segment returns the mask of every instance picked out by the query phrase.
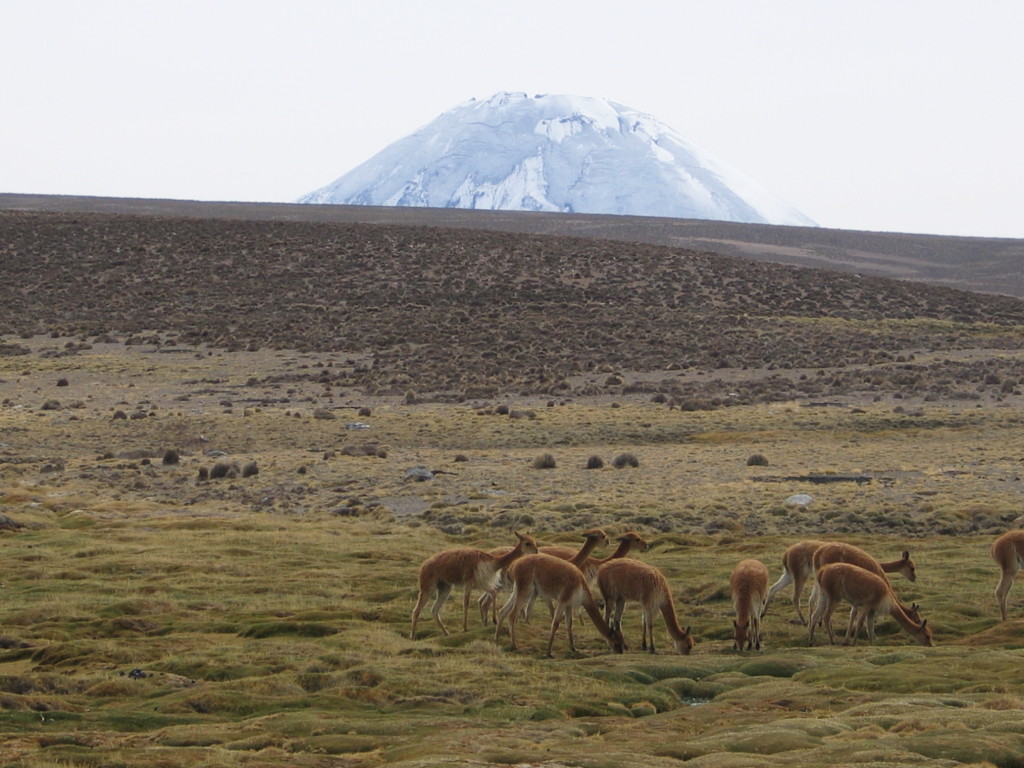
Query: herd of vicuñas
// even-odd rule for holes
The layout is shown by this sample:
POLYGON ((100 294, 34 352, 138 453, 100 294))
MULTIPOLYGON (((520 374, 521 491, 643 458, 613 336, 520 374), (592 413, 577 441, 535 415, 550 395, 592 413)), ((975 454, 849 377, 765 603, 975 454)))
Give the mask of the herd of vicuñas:
MULTIPOLYGON (((621 627, 626 602, 639 603, 642 617, 641 649, 655 654, 654 612, 660 610, 677 652, 688 655, 696 643, 688 627, 680 627, 668 580, 656 566, 628 557, 633 551, 646 552, 650 544, 633 530, 618 537, 616 551, 604 558, 593 557, 594 550, 610 542, 604 530, 596 528, 583 532, 584 544, 577 550, 559 546, 542 546, 528 533, 514 532, 518 543, 486 551, 466 546, 441 551, 423 562, 418 573, 419 595, 412 613, 411 639, 415 639, 419 616, 430 598, 435 599, 430 613, 445 636, 450 634, 439 614, 455 586, 463 588, 463 632, 468 630, 470 600, 474 587, 484 592, 478 601, 482 624, 495 623, 494 641, 499 642, 503 625, 508 622, 512 650, 517 650, 516 629, 518 620, 528 621, 538 596, 550 606, 551 622, 545 655, 551 657, 556 631, 565 622, 569 652, 577 653, 572 622, 576 610, 584 611, 613 652, 621 654, 628 649, 621 627), (511 595, 500 610, 496 609, 501 589, 511 584, 511 595), (600 594, 604 614, 594 593, 600 594)), ((882 562, 857 546, 841 542, 804 540, 790 546, 782 555, 782 576, 769 588, 769 569, 759 560, 748 558, 737 563, 729 581, 733 607, 734 651, 762 650, 766 639, 762 624, 773 596, 792 583, 792 601, 800 623, 808 626, 808 643, 813 645, 816 628, 824 627, 832 644, 837 643, 831 616, 842 603, 851 605, 844 644, 853 645, 863 631, 873 643, 877 616, 887 613, 920 645, 933 647, 933 635, 917 604, 902 604, 886 574, 898 573, 915 582, 916 566, 908 550, 895 560, 882 562), (804 588, 813 578, 806 619, 801 606, 804 588)), ((1018 572, 1024 567, 1024 530, 1013 530, 995 539, 990 553, 1002 571, 996 594, 1002 620, 1007 620, 1007 596, 1018 572)))

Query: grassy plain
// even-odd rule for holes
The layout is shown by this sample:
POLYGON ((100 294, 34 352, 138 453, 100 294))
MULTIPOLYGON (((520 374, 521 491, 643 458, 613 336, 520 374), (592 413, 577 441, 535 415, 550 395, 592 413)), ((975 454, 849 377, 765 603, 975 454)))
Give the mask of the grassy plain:
MULTIPOLYGON (((325 366, 330 355, 95 343, 74 356, 51 355, 74 339, 7 339, 32 351, 0 360, 0 512, 22 527, 0 533, 0 765, 24 768, 226 766, 680 766, 897 765, 1024 764, 1024 597, 1011 591, 1011 621, 999 622, 993 591, 998 576, 987 547, 997 534, 1018 524, 1024 433, 1019 397, 994 383, 970 399, 848 396, 686 411, 637 393, 614 398, 521 398, 440 405, 327 391, 314 379, 274 379, 282 370, 325 366), (691 656, 675 656, 659 618, 657 655, 639 653, 639 614, 628 608, 624 630, 634 649, 615 657, 586 623, 578 631, 581 654, 570 659, 561 634, 553 660, 544 658, 545 610, 524 629, 519 653, 471 616, 469 631, 443 637, 428 619, 416 640, 407 638, 418 564, 442 547, 510 544, 512 528, 529 528, 543 543, 574 543, 579 531, 597 524, 614 534, 635 528, 655 545, 641 557, 667 573, 682 622, 691 625, 698 644, 691 656), (728 576, 738 559, 757 556, 777 579, 785 546, 809 536, 841 538, 888 559, 909 548, 918 564, 918 581, 894 583, 901 599, 919 602, 935 633, 936 648, 921 648, 885 618, 874 647, 810 647, 784 592, 766 617, 767 649, 760 653, 732 652, 728 576), (258 464, 258 475, 202 481, 215 449, 228 461, 258 464), (615 470, 612 458, 633 452, 640 466, 615 470), (425 483, 405 477, 414 465, 436 471, 425 483), (532 468, 542 451, 555 457, 554 469, 532 468), (799 492, 814 497, 806 507, 785 503, 799 492), (605 459, 602 469, 583 468, 594 454, 605 459), (177 464, 162 463, 168 448, 181 454, 177 464), (755 452, 768 466, 747 466, 755 452), (374 455, 352 455, 370 442, 374 455)), ((448 625, 459 628, 458 595, 444 609, 448 625)))

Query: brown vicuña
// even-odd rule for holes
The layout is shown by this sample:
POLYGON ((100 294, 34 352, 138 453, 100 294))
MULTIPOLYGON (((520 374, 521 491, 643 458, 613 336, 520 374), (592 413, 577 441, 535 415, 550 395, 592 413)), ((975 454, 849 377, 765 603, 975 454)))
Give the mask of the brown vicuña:
MULTIPOLYGON (((892 589, 886 573, 900 573, 912 582, 916 580, 916 567, 908 551, 904 551, 899 559, 881 562, 865 551, 853 545, 839 542, 830 542, 817 549, 812 558, 815 574, 822 566, 833 563, 846 563, 855 565, 882 578, 892 589)), ((819 596, 818 586, 816 582, 809 598, 809 612, 813 612, 819 596)), ((916 606, 907 607, 900 602, 900 608, 909 613, 915 621, 919 620, 916 606)), ((855 619, 855 612, 851 610, 848 628, 850 632, 855 619)))
POLYGON ((812 561, 814 552, 827 542, 816 540, 805 540, 788 547, 782 556, 783 571, 780 579, 771 586, 766 597, 765 607, 778 592, 792 582, 794 589, 792 601, 802 625, 807 623, 801 608, 802 595, 806 583, 813 578, 814 572, 812 561))
POLYGON ((610 648, 617 653, 623 653, 624 643, 620 632, 610 628, 599 610, 583 574, 575 564, 546 554, 532 554, 513 562, 508 571, 513 587, 512 595, 498 614, 495 631, 495 641, 497 642, 502 625, 508 618, 512 650, 517 648, 515 629, 518 617, 530 596, 535 593, 553 602, 554 607, 546 654, 551 657, 555 634, 561 622, 565 620, 568 637, 568 647, 572 653, 577 653, 573 631, 573 611, 582 606, 610 648))
MULTIPOLYGON (((579 553, 569 547, 559 546, 542 546, 539 551, 543 554, 548 554, 574 563, 583 573, 591 589, 595 586, 598 568, 604 563, 625 557, 634 549, 645 551, 649 548, 649 544, 635 531, 630 531, 617 538, 618 546, 612 554, 604 558, 596 558, 590 555, 580 560, 579 553)), ((524 621, 529 621, 536 595, 528 601, 524 611, 524 621)))
POLYGON ((730 588, 736 617, 733 622, 734 632, 734 650, 738 651, 755 649, 760 650, 762 646, 761 619, 767 597, 769 576, 766 566, 756 559, 744 559, 737 564, 730 578, 730 588))
MULTIPOLYGON (((571 562, 582 570, 582 565, 597 546, 605 546, 608 542, 608 537, 602 529, 596 528, 583 532, 584 543, 580 549, 574 550, 564 547, 541 546, 538 552, 552 555, 571 562), (568 551, 568 557, 562 557, 551 550, 559 552, 568 551)), ((484 593, 478 601, 482 620, 485 626, 487 622, 486 618, 489 611, 496 603, 490 593, 484 593)), ((524 610, 524 619, 528 619, 531 607, 538 594, 531 594, 524 610)), ((503 570, 499 582, 499 589, 507 574, 503 570)))
POLYGON ((420 613, 430 596, 436 594, 436 598, 431 610, 431 614, 445 635, 450 634, 440 618, 440 611, 455 586, 464 586, 463 613, 463 632, 468 629, 468 609, 472 588, 477 587, 496 596, 500 572, 522 556, 537 553, 538 543, 527 533, 516 532, 517 544, 503 556, 496 557, 485 551, 473 548, 463 547, 443 551, 427 559, 421 566, 419 572, 419 595, 412 613, 412 625, 410 637, 415 640, 416 628, 420 613))
POLYGON ((836 641, 831 622, 831 616, 841 601, 849 602, 853 607, 857 620, 848 627, 844 643, 855 644, 859 631, 866 623, 869 640, 873 642, 875 638, 874 627, 877 614, 888 612, 904 630, 922 645, 929 647, 933 646, 932 635, 926 620, 915 621, 900 604, 893 593, 887 580, 856 565, 841 562, 824 565, 817 573, 816 577, 820 598, 809 621, 808 643, 813 644, 814 633, 818 624, 823 622, 827 629, 830 641, 834 645, 836 641))
MULTIPOLYGON (((898 560, 881 562, 860 548, 840 542, 827 542, 816 540, 805 540, 789 547, 783 554, 783 573, 779 580, 772 585, 768 592, 766 604, 782 589, 790 583, 794 583, 793 603, 801 624, 807 623, 801 609, 802 593, 807 582, 812 580, 817 570, 821 565, 833 562, 850 562, 876 573, 900 573, 911 581, 916 581, 916 566, 906 550, 898 560)), ((813 611, 814 595, 813 587, 808 611, 813 611)))
POLYGON ((605 616, 611 626, 617 629, 621 628, 621 618, 626 600, 640 602, 642 617, 642 650, 648 650, 648 637, 650 653, 656 653, 653 632, 653 615, 656 610, 660 610, 678 653, 688 655, 694 644, 689 627, 680 628, 668 582, 662 573, 655 567, 643 562, 629 559, 619 559, 602 564, 598 570, 597 580, 605 602, 605 616))
POLYGON ((1003 534, 994 541, 991 547, 990 554, 1000 568, 1001 576, 995 592, 1002 620, 1007 620, 1007 602, 1008 594, 1018 573, 1024 566, 1024 530, 1014 530, 1003 534))
MULTIPOLYGON (((588 557, 580 567, 593 591, 596 584, 597 570, 602 563, 628 556, 632 550, 643 552, 649 548, 649 544, 636 531, 628 531, 617 538, 618 546, 613 553, 604 558, 588 557)), ((569 561, 578 554, 578 550, 563 546, 540 546, 540 553, 547 554, 569 561)), ((493 612, 496 620, 495 601, 491 599, 490 593, 484 593, 478 600, 482 623, 486 626, 488 622, 488 614, 493 612)), ((524 620, 528 620, 535 600, 531 598, 524 611, 524 620)), ((492 554, 501 555, 506 548, 491 550, 492 554)), ((502 583, 508 582, 506 575, 503 571, 502 583)))

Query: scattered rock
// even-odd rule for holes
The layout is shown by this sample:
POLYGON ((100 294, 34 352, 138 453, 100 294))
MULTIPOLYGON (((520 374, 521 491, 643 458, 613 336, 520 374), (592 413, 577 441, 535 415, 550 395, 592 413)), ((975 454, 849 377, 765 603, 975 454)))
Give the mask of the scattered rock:
POLYGON ((327 409, 323 408, 318 408, 313 411, 313 416, 315 419, 326 420, 332 420, 337 418, 335 413, 327 409))
POLYGON ((419 482, 431 480, 435 478, 435 473, 421 466, 409 468, 404 475, 407 480, 413 480, 419 482))
POLYGON ((812 503, 813 497, 808 494, 796 494, 787 498, 784 503, 787 505, 805 507, 812 503))
POLYGON ((0 530, 18 530, 25 526, 21 523, 16 521, 5 514, 0 513, 0 530))

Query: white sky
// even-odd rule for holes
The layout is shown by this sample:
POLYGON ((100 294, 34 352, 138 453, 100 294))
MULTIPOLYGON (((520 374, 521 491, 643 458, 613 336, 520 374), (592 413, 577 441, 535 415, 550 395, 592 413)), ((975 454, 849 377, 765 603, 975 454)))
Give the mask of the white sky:
POLYGON ((483 98, 502 90, 604 97, 653 115, 827 227, 1024 238, 1024 2, 1013 0, 404 0, 0 0, 0 192, 286 202, 326 184, 469 97, 483 98))

